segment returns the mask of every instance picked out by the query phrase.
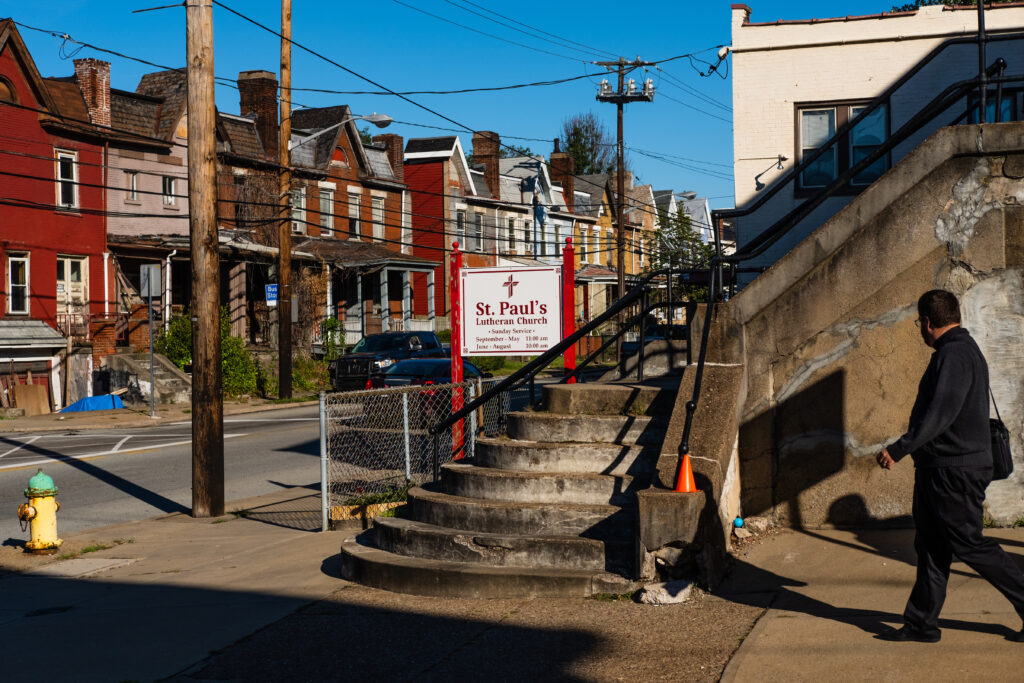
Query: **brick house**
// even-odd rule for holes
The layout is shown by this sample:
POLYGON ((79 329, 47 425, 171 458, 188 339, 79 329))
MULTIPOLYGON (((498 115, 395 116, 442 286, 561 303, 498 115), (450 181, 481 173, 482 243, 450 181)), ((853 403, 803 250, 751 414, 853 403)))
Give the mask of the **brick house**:
POLYGON ((79 334, 82 321, 105 308, 109 298, 105 232, 104 147, 112 137, 110 130, 91 124, 87 104, 92 98, 73 81, 42 78, 12 20, 1 20, 0 25, 0 134, 2 138, 3 198, 0 211, 0 362, 20 374, 32 370, 34 382, 47 385, 51 407, 62 406, 62 350, 68 345, 63 335, 79 334))

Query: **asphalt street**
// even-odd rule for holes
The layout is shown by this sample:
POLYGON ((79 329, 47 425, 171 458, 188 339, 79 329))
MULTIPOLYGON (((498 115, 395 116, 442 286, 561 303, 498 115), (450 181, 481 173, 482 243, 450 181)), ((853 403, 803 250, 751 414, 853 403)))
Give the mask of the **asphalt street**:
MULTIPOLYGON (((14 514, 24 499, 24 488, 37 467, 43 467, 59 487, 59 532, 68 533, 190 509, 191 501, 191 425, 188 421, 139 429, 0 434, 0 514, 0 539, 27 539, 14 514)), ((261 495, 285 487, 301 486, 319 490, 319 431, 316 405, 225 417, 225 496, 228 501, 261 495)))

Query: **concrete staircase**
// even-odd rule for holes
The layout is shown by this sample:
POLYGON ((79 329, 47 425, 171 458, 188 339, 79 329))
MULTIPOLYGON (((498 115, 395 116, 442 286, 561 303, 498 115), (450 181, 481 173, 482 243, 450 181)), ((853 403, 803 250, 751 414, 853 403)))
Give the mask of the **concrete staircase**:
MULTIPOLYGON (((124 400, 132 402, 148 402, 150 394, 150 361, 148 353, 118 353, 104 358, 103 367, 110 372, 110 390, 121 388, 129 388, 124 400)), ((162 354, 154 354, 154 381, 156 385, 156 402, 160 404, 186 403, 191 400, 191 379, 162 354)))
POLYGON ((544 386, 546 412, 522 412, 509 415, 508 438, 478 439, 475 459, 444 465, 439 487, 427 486, 410 490, 407 518, 376 518, 371 529, 342 543, 342 573, 347 579, 378 588, 419 595, 477 597, 589 596, 600 593, 624 593, 637 589, 636 492, 650 486, 678 387, 678 380, 642 384, 589 384, 544 386))

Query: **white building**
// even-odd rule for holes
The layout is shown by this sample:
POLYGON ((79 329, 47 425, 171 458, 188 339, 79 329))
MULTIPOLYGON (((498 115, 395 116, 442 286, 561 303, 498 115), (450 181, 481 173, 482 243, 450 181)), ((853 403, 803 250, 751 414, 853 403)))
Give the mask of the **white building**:
MULTIPOLYGON (((783 182, 777 193, 748 216, 736 216, 737 240, 741 247, 862 159, 952 83, 978 76, 978 60, 976 7, 925 6, 913 11, 862 16, 753 22, 750 6, 733 4, 732 17, 735 206, 740 210, 750 207, 783 182), (833 144, 830 150, 794 179, 790 170, 802 157, 822 145, 873 100, 898 85, 881 106, 833 144), (935 49, 939 53, 918 71, 915 67, 935 49), (961 41, 939 48, 952 39, 961 41)), ((965 121, 977 116, 977 103, 960 100, 912 137, 852 179, 763 255, 742 265, 771 265, 939 127, 965 121)), ((1024 29, 1024 4, 989 6, 985 16, 988 36, 987 64, 1002 56, 1010 64, 1009 73, 1019 73, 1024 53, 1024 40, 1008 38, 1024 29)), ((1003 121, 1022 117, 1021 84, 1005 89, 1000 114, 1003 121)), ((989 94, 988 121, 995 121, 995 87, 989 94)))

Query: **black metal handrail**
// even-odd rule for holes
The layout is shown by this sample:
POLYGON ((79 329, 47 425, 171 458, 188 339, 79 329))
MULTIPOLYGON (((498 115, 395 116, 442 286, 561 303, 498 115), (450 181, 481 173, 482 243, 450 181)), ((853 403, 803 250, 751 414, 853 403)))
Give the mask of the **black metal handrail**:
MULTIPOLYGON (((672 268, 654 271, 644 276, 622 297, 617 300, 603 312, 552 347, 468 403, 461 409, 429 428, 431 434, 436 435, 463 419, 494 396, 532 378, 573 345, 603 324, 615 318, 618 314, 644 296, 651 281, 658 277, 668 275, 681 270, 672 268)), ((634 316, 616 332, 616 337, 630 328, 640 316, 634 316)))
MULTIPOLYGON (((983 83, 990 74, 999 73, 997 88, 1001 88, 1003 83, 1024 82, 1024 75, 1005 76, 1006 61, 999 57, 982 75, 952 84, 931 101, 872 153, 842 174, 820 192, 806 200, 733 254, 726 256, 718 252, 711 260, 711 280, 707 305, 701 336, 701 343, 691 400, 685 405, 686 415, 680 447, 681 455, 688 454, 693 417, 700 399, 700 392, 715 304, 719 296, 715 283, 720 264, 729 263, 734 264, 757 257, 773 245, 851 178, 889 152, 983 83)), ((798 164, 786 178, 787 182, 804 169, 798 164)), ((835 136, 822 146, 818 151, 835 143, 835 136)), ((712 212, 717 217, 726 213, 712 212)), ((780 181, 776 187, 786 184, 780 181)), ((1012 36, 1018 39, 1023 34, 1012 36)), ((816 157, 807 157, 810 162, 816 157)))

